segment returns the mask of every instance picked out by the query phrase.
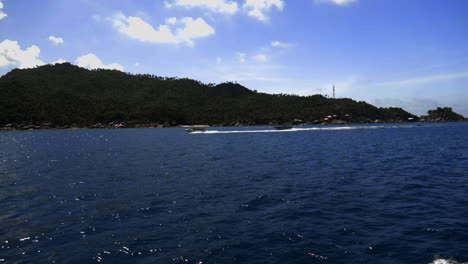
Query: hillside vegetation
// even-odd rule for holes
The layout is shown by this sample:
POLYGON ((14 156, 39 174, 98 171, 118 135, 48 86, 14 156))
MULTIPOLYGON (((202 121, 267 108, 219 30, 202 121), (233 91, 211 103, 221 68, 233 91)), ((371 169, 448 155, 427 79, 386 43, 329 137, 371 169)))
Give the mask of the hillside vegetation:
POLYGON ((427 111, 427 116, 423 116, 421 117, 421 121, 431 122, 435 122, 456 121, 463 121, 465 120, 464 116, 457 113, 453 112, 452 108, 448 107, 437 107, 436 109, 427 111))
POLYGON ((304 97, 295 95, 258 93, 236 83, 206 84, 199 81, 185 78, 172 78, 143 74, 135 75, 112 70, 89 70, 67 63, 22 70, 16 69, 0 78, 0 124, 41 124, 48 123, 52 126, 62 126, 73 125, 86 127, 101 123, 119 122, 124 123, 148 123, 170 125, 192 125, 196 124, 217 125, 247 125, 296 122, 308 124, 326 122, 373 122, 377 120, 388 122, 406 121, 417 117, 399 108, 379 108, 364 102, 358 102, 351 99, 333 99, 318 95, 304 97))

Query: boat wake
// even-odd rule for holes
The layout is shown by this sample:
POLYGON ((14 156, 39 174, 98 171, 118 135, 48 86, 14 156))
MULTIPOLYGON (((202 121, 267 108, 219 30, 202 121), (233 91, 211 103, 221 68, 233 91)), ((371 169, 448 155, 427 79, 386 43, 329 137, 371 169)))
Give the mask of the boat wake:
POLYGON ((216 130, 198 131, 192 132, 189 134, 222 134, 245 133, 286 133, 306 131, 339 130, 345 130, 368 129, 380 129, 403 128, 410 128, 417 127, 417 125, 401 125, 385 126, 382 125, 378 126, 345 126, 323 127, 303 127, 305 128, 300 127, 288 129, 280 130, 274 129, 260 130, 262 129, 254 130, 216 130))
POLYGON ((452 259, 446 259, 441 258, 434 260, 431 264, 468 264, 468 263, 464 262, 462 263, 452 259))

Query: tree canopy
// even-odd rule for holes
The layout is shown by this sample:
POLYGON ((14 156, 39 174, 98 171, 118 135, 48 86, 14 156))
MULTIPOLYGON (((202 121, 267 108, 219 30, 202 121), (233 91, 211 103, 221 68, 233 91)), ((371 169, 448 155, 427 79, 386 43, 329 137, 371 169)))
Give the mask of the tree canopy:
POLYGON ((48 122, 59 125, 77 124, 81 126, 87 126, 100 122, 115 122, 126 121, 183 124, 232 125, 239 122, 253 124, 288 123, 298 119, 309 123, 319 120, 323 120, 328 116, 350 122, 365 122, 377 119, 384 121, 403 121, 417 117, 399 108, 379 108, 362 101, 358 102, 348 98, 338 99, 327 98, 321 95, 303 96, 284 94, 266 94, 250 90, 240 84, 229 82, 218 84, 205 84, 199 81, 185 78, 165 77, 146 74, 130 74, 113 70, 89 70, 67 63, 52 65, 47 65, 31 69, 16 69, 0 78, 0 124, 17 123, 39 123, 48 122))
POLYGON ((428 116, 426 118, 430 120, 437 121, 460 121, 465 120, 463 116, 454 112, 453 112, 452 108, 448 107, 436 107, 438 108, 434 110, 430 110, 427 112, 428 116))

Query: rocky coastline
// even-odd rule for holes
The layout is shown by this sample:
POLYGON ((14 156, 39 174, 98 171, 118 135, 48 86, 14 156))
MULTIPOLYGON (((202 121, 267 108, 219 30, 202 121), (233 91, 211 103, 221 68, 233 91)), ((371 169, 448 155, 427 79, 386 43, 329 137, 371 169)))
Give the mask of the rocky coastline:
MULTIPOLYGON (((252 126, 267 126, 278 125, 278 122, 272 122, 265 124, 247 120, 241 120, 226 124, 212 124, 208 125, 196 124, 179 124, 175 122, 156 123, 154 122, 128 121, 100 123, 89 125, 72 124, 68 125, 57 125, 50 122, 36 123, 18 123, 0 124, 0 131, 36 130, 67 130, 90 129, 110 129, 133 128, 160 128, 183 127, 229 127, 252 126)), ((290 122, 287 122, 287 124, 298 126, 321 125, 339 125, 362 124, 373 124, 396 123, 421 122, 461 122, 468 121, 468 119, 454 121, 454 120, 433 119, 427 118, 422 118, 418 120, 371 120, 353 121, 338 119, 316 120, 312 122, 306 122, 296 119, 290 122)))

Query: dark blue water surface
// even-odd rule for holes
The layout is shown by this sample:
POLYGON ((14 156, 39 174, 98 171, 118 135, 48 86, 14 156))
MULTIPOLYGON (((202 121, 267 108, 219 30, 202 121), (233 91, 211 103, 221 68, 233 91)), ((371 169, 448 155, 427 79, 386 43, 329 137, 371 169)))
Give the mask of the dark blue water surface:
MULTIPOLYGON (((439 258, 452 258, 460 262, 468 261, 468 123, 387 125, 318 130, 276 132, 187 134, 182 128, 0 132, 0 262, 9 263, 340 263, 430 263, 439 258)), ((209 130, 267 130, 271 128, 222 128, 209 130)))

